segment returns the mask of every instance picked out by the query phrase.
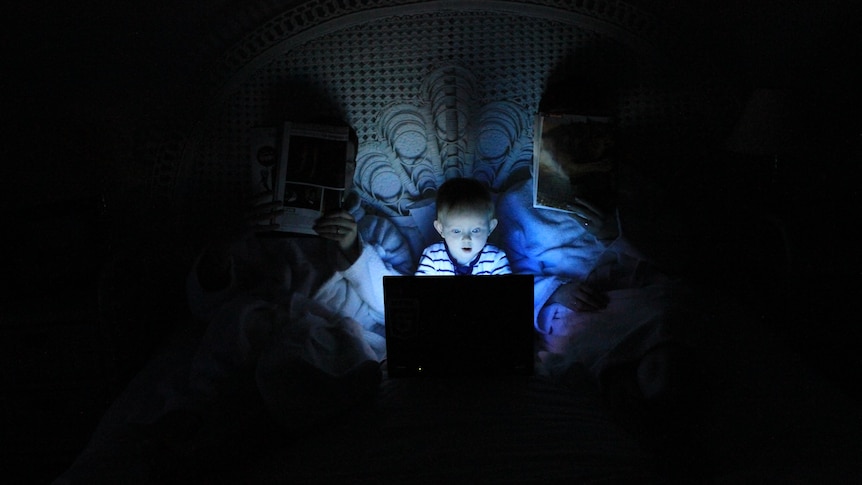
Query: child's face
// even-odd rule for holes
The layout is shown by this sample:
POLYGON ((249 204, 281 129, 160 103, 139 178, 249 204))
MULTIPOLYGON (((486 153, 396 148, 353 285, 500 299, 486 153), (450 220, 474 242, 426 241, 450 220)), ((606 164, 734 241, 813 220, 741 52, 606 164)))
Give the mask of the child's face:
POLYGON ((454 213, 440 213, 438 220, 434 220, 434 226, 446 242, 451 254, 460 265, 467 265, 472 261, 485 245, 489 236, 497 224, 497 219, 489 218, 486 212, 480 211, 461 211, 454 213))

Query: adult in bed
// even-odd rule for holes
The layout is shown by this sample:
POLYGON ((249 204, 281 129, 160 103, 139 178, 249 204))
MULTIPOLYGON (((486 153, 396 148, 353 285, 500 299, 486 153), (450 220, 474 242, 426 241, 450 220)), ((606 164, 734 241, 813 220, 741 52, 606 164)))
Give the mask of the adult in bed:
MULTIPOLYGON (((313 227, 320 237, 264 236, 252 216, 250 227, 238 238, 210 244, 197 259, 187 278, 187 294, 192 314, 206 325, 206 331, 191 364, 190 378, 167 391, 164 409, 150 430, 157 448, 171 455, 187 454, 196 448, 214 447, 211 441, 226 433, 213 427, 231 427, 241 414, 236 412, 236 396, 251 388, 254 394, 248 404, 261 401, 265 410, 283 428, 299 428, 330 418, 352 406, 378 386, 381 376, 379 365, 385 354, 383 318, 382 275, 408 273, 412 255, 399 233, 386 219, 363 215, 357 194, 352 193, 344 205, 348 209, 325 215, 313 227)), ((256 213, 269 217, 274 209, 271 204, 258 206, 256 213)))
MULTIPOLYGON (((607 151, 614 144, 608 138, 583 142, 591 147, 585 163, 603 167, 604 189, 612 188, 617 192, 600 194, 601 204, 582 197, 571 197, 570 212, 533 208, 533 186, 530 180, 514 186, 499 197, 497 209, 501 245, 508 255, 513 272, 533 274, 535 278, 534 313, 535 325, 541 340, 539 371, 551 375, 563 375, 574 367, 585 368, 615 406, 637 407, 639 412, 669 414, 691 405, 692 392, 691 379, 696 373, 690 358, 690 342, 695 338, 686 321, 693 313, 686 297, 690 292, 683 283, 666 275, 624 236, 619 217, 619 196, 624 192, 615 179, 621 168, 607 151)), ((592 128, 592 134, 607 138, 609 132, 592 128)))

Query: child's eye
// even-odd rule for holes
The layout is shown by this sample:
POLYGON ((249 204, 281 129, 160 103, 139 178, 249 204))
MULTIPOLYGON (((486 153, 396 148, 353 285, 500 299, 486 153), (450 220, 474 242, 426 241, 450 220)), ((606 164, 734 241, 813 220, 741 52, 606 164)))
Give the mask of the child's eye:
POLYGON ((454 234, 459 234, 461 232, 460 229, 452 229, 451 233, 452 232, 454 234))
POLYGON ((474 228, 472 231, 473 234, 478 234, 482 232, 482 229, 480 228, 474 228))

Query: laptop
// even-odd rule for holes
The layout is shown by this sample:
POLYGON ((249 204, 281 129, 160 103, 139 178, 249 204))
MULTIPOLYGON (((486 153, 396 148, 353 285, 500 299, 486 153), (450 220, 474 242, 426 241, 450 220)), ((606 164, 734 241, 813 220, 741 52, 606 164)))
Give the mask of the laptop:
POLYGON ((386 329, 387 367, 389 377, 430 376, 473 376, 528 375, 533 374, 534 344, 533 307, 533 275, 501 275, 497 276, 385 276, 383 280, 386 329))

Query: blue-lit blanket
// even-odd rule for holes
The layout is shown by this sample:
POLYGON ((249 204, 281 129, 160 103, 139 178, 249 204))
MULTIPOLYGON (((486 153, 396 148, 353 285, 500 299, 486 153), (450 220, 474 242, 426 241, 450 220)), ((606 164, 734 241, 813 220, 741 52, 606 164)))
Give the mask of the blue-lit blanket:
POLYGON ((610 364, 636 359, 648 349, 669 339, 688 339, 691 328, 671 328, 670 322, 681 320, 679 314, 691 311, 694 303, 683 297, 687 292, 683 284, 668 277, 622 236, 611 242, 599 241, 568 213, 532 207, 532 184, 525 182, 502 194, 498 200, 499 236, 515 272, 535 274, 534 312, 536 328, 546 348, 541 353, 541 372, 558 375, 575 364, 585 366, 595 378, 610 364), (582 312, 548 301, 554 291, 574 291, 582 282, 607 293, 610 304, 605 310, 582 312))

